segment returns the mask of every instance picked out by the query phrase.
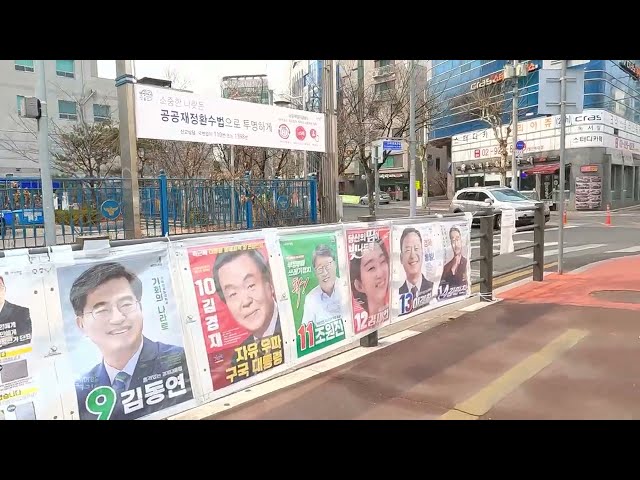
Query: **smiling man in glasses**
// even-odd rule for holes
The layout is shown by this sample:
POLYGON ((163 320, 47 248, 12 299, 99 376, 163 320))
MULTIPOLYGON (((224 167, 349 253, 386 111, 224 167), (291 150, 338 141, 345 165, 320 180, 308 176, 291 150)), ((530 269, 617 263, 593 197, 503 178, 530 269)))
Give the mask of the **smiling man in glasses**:
POLYGON ((313 270, 319 284, 311 290, 306 296, 303 310, 304 310, 302 324, 313 322, 316 327, 340 317, 342 308, 342 298, 340 288, 336 288, 337 277, 337 259, 333 250, 327 245, 321 244, 316 247, 312 257, 313 270))
POLYGON ((76 381, 76 389, 81 419, 92 419, 96 416, 87 411, 86 400, 89 393, 97 387, 113 387, 117 400, 111 419, 132 419, 158 411, 186 400, 185 396, 179 395, 171 398, 167 395, 159 402, 151 404, 145 402, 144 408, 133 411, 129 408, 125 409, 122 404, 124 391, 133 391, 136 399, 140 386, 142 395, 150 392, 149 384, 160 381, 162 386, 166 376, 175 373, 176 368, 182 367, 187 392, 191 392, 185 355, 183 348, 152 341, 143 335, 143 315, 141 304, 143 289, 139 278, 119 263, 109 262, 93 266, 84 272, 74 281, 69 295, 70 301, 75 313, 77 326, 99 349, 103 357, 101 362, 76 381))

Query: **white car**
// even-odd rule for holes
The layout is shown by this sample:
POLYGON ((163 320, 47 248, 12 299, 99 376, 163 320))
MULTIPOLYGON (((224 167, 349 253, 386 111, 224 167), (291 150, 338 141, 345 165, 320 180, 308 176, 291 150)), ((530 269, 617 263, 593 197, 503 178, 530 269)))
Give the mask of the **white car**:
MULTIPOLYGON (((461 189, 457 192, 452 200, 449 210, 454 213, 467 212, 471 212, 474 217, 490 214, 496 214, 495 227, 500 229, 501 225, 501 211, 505 208, 514 208, 516 211, 516 226, 533 224, 536 206, 541 202, 532 200, 519 192, 507 187, 473 187, 461 189)), ((545 224, 550 220, 550 213, 549 206, 545 204, 544 208, 545 224)))
MULTIPOLYGON (((384 192, 379 192, 380 194, 379 204, 389 204, 391 200, 391 198, 389 194, 384 192)), ((365 195, 361 197, 359 203, 362 205, 368 205, 369 201, 368 195, 365 195)), ((374 201, 375 199, 375 192, 374 195, 374 201)))

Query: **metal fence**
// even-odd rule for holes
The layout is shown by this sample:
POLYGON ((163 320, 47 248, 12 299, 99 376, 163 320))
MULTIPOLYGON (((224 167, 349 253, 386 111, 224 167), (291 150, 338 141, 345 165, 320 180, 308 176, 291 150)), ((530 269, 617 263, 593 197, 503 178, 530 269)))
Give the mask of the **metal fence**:
MULTIPOLYGON (((151 237, 282 226, 304 225, 317 222, 317 190, 315 180, 268 180, 245 178, 232 181, 217 181, 206 179, 175 179, 161 175, 157 178, 139 180, 139 206, 142 237, 151 237)), ((71 178, 53 180, 57 244, 72 244, 81 236, 107 235, 111 240, 120 240, 131 237, 125 233, 122 206, 124 178, 71 178)), ((0 249, 44 247, 44 224, 41 183, 38 178, 8 178, 0 180, 0 249)))

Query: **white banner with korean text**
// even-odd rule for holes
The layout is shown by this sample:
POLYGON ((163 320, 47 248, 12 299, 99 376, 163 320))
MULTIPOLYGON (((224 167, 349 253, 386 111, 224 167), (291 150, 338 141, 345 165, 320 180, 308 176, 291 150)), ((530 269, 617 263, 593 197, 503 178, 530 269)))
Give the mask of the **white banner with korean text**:
POLYGON ((324 115, 318 113, 228 99, 210 98, 187 92, 138 84, 134 86, 136 127, 137 137, 142 138, 262 147, 325 152, 325 134, 324 115))

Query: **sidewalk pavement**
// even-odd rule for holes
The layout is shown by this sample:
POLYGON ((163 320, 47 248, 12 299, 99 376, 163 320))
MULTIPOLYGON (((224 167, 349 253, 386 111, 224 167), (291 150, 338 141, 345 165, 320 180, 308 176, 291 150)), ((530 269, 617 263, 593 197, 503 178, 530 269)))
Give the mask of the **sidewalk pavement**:
POLYGON ((429 319, 403 332, 403 338, 371 353, 341 354, 329 360, 336 367, 289 386, 238 405, 230 396, 227 404, 232 407, 208 418, 216 419, 640 419, 640 321, 640 255, 605 261, 579 272, 563 275, 549 274, 542 283, 530 282, 499 294, 497 302, 472 304, 458 317, 431 327, 429 319))

